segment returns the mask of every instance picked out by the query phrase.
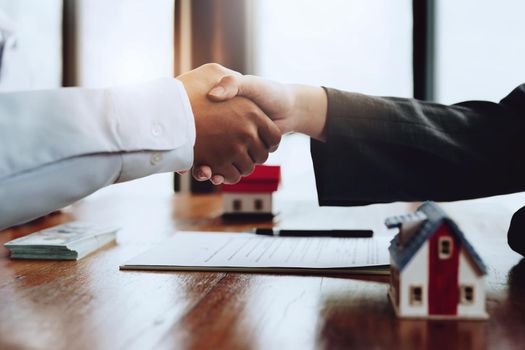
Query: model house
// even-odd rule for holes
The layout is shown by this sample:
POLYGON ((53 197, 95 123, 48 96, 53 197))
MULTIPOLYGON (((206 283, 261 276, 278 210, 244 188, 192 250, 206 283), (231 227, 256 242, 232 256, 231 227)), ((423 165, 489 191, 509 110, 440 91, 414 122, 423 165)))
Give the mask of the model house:
POLYGON ((486 266, 459 228, 438 205, 432 202, 426 202, 419 207, 415 213, 388 218, 385 223, 390 228, 399 228, 399 232, 392 241, 389 249, 391 257, 391 284, 389 292, 390 299, 399 317, 415 318, 464 319, 486 319, 488 316, 485 310, 485 284, 486 266))
POLYGON ((224 211, 223 218, 230 219, 270 220, 273 218, 272 199, 272 195, 278 188, 280 180, 280 166, 270 166, 258 165, 250 175, 241 179, 237 184, 229 185, 223 185, 222 189, 223 193, 223 201, 224 211))

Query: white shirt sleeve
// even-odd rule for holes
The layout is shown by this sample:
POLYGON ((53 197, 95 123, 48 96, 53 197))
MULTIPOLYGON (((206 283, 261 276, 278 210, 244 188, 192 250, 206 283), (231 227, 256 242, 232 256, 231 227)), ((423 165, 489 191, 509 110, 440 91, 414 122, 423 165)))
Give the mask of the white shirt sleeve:
POLYGON ((32 91, 0 94, 0 204, 0 229, 29 220, 67 205, 107 185, 117 182, 130 180, 160 172, 171 172, 190 168, 193 161, 193 146, 195 139, 195 128, 190 103, 181 82, 171 78, 167 78, 140 85, 98 90, 72 88, 44 91, 32 91))

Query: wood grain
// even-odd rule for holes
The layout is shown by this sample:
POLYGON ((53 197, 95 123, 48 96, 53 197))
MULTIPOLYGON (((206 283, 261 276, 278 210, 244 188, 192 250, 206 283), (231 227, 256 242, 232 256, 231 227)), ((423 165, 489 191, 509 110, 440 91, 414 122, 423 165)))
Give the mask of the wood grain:
MULTIPOLYGON (((489 267, 487 305, 490 318, 487 322, 456 321, 398 320, 387 300, 388 276, 305 276, 266 274, 179 272, 135 272, 118 270, 119 264, 169 237, 176 230, 216 230, 239 231, 254 227, 251 223, 225 224, 220 220, 221 200, 219 195, 138 196, 118 193, 104 195, 78 203, 61 214, 51 216, 30 224, 0 232, 0 244, 38 229, 76 219, 84 219, 118 224, 123 227, 116 242, 77 262, 9 260, 7 249, 0 247, 0 349, 307 349, 522 349, 525 342, 525 262, 506 246, 506 230, 513 211, 525 202, 523 195, 447 204, 445 208, 459 223, 489 267)), ((375 228, 377 234, 390 234, 381 226, 385 217, 413 210, 415 204, 400 203, 354 208, 318 208, 314 202, 279 201, 280 213, 276 221, 279 225, 325 225, 375 228)), ((272 226, 271 221, 261 226, 272 226)))

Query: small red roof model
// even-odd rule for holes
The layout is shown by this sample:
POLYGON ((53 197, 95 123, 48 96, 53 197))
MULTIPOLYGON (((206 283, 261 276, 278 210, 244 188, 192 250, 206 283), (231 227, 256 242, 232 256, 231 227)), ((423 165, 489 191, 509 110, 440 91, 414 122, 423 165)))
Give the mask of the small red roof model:
POLYGON ((246 192, 269 193, 274 192, 277 190, 280 180, 280 166, 275 166, 257 165, 252 173, 248 176, 242 178, 238 183, 230 185, 223 185, 222 190, 225 192, 246 192))
POLYGON ((239 219, 246 220, 271 220, 273 217, 272 193, 278 189, 280 178, 280 166, 269 166, 259 165, 254 169, 253 173, 248 176, 241 179, 237 184, 229 185, 223 185, 223 218, 235 220, 239 219))

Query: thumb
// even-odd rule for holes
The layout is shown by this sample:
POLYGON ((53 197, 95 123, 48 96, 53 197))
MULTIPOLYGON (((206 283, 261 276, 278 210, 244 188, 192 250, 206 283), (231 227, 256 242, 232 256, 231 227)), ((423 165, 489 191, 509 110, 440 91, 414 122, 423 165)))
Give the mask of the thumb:
POLYGON ((228 100, 238 95, 242 90, 243 80, 243 76, 231 75, 224 76, 209 92, 208 97, 209 99, 216 102, 228 100))

